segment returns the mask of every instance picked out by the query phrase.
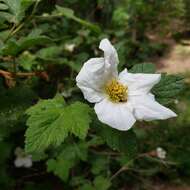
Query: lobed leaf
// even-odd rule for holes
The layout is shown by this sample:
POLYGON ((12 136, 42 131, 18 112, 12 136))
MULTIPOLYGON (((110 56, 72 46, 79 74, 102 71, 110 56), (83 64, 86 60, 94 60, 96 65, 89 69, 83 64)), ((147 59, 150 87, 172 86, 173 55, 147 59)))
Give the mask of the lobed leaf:
POLYGON ((27 152, 36 152, 41 151, 47 148, 51 145, 56 146, 60 145, 65 139, 69 133, 73 134, 83 140, 86 136, 88 131, 90 120, 89 111, 90 113, 90 108, 85 104, 80 102, 76 102, 66 107, 64 100, 61 96, 56 96, 54 99, 44 100, 41 101, 34 106, 30 108, 25 113, 30 116, 27 121, 28 130, 27 128, 25 136, 26 138, 25 143, 25 147, 27 152))

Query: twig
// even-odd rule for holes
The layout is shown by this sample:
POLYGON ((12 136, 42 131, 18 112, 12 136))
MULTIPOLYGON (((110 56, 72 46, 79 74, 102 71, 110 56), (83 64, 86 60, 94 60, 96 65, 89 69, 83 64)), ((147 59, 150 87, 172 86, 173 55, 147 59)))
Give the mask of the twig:
POLYGON ((116 173, 111 176, 110 180, 112 180, 116 177, 122 172, 127 170, 129 168, 126 166, 124 166, 120 168, 116 173))
POLYGON ((7 79, 13 79, 15 77, 28 77, 37 76, 42 78, 46 80, 47 81, 49 81, 49 77, 46 71, 32 72, 19 72, 15 73, 6 71, 0 69, 0 75, 7 79))
POLYGON ((118 156, 122 154, 115 152, 113 152, 102 151, 98 151, 91 149, 90 149, 91 152, 96 154, 103 155, 114 156, 118 156))

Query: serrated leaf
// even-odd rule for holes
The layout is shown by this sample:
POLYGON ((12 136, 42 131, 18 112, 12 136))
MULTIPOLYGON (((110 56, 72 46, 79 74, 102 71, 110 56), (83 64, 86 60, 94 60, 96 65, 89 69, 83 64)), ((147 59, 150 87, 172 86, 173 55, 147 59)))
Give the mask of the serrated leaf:
POLYGON ((108 145, 109 146, 114 150, 118 150, 116 151, 122 152, 129 156, 129 157, 133 157, 137 152, 137 141, 135 133, 131 130, 127 131, 121 131, 108 127, 102 127, 100 131, 101 131, 101 135, 102 137, 108 145))
POLYGON ((43 100, 34 106, 28 109, 25 113, 29 115, 29 117, 26 123, 28 127, 25 134, 25 146, 26 152, 39 152, 43 150, 49 146, 50 145, 60 145, 67 136, 68 134, 67 130, 63 127, 63 119, 62 114, 61 114, 64 107, 64 100, 60 97, 56 97, 56 98, 48 100, 43 100))
POLYGON ((131 73, 153 73, 151 74, 155 73, 156 69, 155 65, 150 63, 143 63, 141 64, 137 64, 132 67, 129 71, 131 73))
POLYGON ((65 127, 69 129, 70 132, 81 139, 84 139, 86 136, 87 132, 89 128, 89 124, 91 121, 90 117, 89 116, 90 109, 88 105, 79 102, 75 102, 77 103, 72 104, 69 106, 65 108, 64 113, 64 123, 65 127))
POLYGON ((89 111, 90 113, 90 108, 85 104, 78 102, 72 104, 66 107, 64 100, 61 96, 58 96, 53 99, 45 100, 40 101, 40 102, 26 111, 26 114, 30 116, 27 121, 28 130, 27 128, 25 136, 26 137, 25 144, 25 148, 27 152, 34 152, 41 151, 47 148, 51 145, 57 146, 61 144, 65 139, 68 135, 70 133, 82 139, 86 137, 89 126, 90 120, 89 111))
POLYGON ((183 77, 175 75, 170 75, 162 74, 162 76, 160 82, 156 85, 154 87, 152 90, 152 91, 156 98, 161 104, 166 105, 172 102, 181 91, 183 90, 184 86, 183 77))

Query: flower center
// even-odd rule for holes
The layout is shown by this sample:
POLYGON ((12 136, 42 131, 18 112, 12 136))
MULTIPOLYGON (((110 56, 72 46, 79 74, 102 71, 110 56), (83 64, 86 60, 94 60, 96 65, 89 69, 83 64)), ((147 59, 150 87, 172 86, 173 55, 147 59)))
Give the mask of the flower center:
POLYGON ((127 100, 128 93, 128 89, 127 86, 122 85, 122 84, 115 79, 111 80, 113 81, 107 83, 105 87, 105 90, 111 100, 112 101, 117 103, 118 102, 126 102, 127 100))

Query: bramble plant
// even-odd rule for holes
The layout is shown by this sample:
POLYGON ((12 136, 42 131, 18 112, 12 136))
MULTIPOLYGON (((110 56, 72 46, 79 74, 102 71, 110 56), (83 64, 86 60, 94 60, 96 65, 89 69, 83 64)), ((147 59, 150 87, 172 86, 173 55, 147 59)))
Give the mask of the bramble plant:
MULTIPOLYGON (((46 1, 34 0, 0 0, 0 98, 1 107, 0 116, 0 148, 1 152, 0 161, 0 184, 3 189, 21 189, 25 190, 58 188, 67 189, 94 190, 123 189, 128 182, 129 187, 135 181, 135 185, 141 184, 147 189, 147 178, 162 173, 170 175, 169 168, 175 168, 175 175, 179 176, 177 171, 185 167, 190 168, 189 157, 189 150, 183 152, 177 148, 170 151, 168 147, 178 146, 178 138, 181 147, 188 147, 189 138, 185 126, 189 123, 188 114, 182 114, 174 103, 179 95, 184 89, 184 77, 180 75, 173 75, 157 72, 154 64, 149 63, 148 57, 151 53, 156 54, 162 47, 153 48, 145 35, 148 22, 152 22, 151 15, 155 6, 162 10, 167 11, 163 4, 158 2, 151 4, 143 25, 138 24, 139 15, 145 14, 146 3, 141 0, 127 1, 126 10, 115 1, 109 6, 109 0, 103 0, 93 3, 85 0, 83 5, 77 0, 68 1, 51 4, 46 1), (107 20, 112 15, 112 25, 108 27, 107 20), (97 49, 100 41, 100 49, 104 51, 104 55, 97 49), (178 130, 183 123, 185 130, 178 130), (167 119, 178 114, 178 118, 167 119), (84 13, 86 6, 90 8, 84 13), (90 58, 95 55, 100 58, 90 58), (182 137, 187 139, 182 142, 182 137), (126 12, 129 8, 132 12, 126 12), (182 158, 178 156, 182 152, 182 158), (169 109, 175 110, 176 114, 169 109), (169 119, 165 121, 156 121, 160 120, 169 119)), ((173 12, 177 11, 180 19, 183 12, 182 1, 174 0, 180 4, 173 12)), ((165 19, 162 24, 167 26, 165 19)), ((174 17, 168 15, 169 20, 174 17)))

